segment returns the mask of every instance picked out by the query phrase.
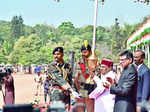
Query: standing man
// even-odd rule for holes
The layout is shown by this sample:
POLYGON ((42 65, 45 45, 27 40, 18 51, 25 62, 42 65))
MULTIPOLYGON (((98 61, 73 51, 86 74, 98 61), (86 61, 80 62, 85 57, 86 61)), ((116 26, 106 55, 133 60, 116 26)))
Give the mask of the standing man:
POLYGON ((52 85, 51 90, 50 88, 51 94, 50 99, 53 104, 53 101, 61 101, 66 105, 66 109, 69 109, 70 103, 70 92, 72 92, 73 91, 71 87, 72 84, 71 73, 70 65, 69 64, 64 62, 63 58, 64 54, 63 49, 62 47, 56 47, 53 51, 54 61, 49 64, 48 69, 48 74, 51 78, 50 82, 52 85))
MULTIPOLYGON (((88 59, 92 52, 91 51, 91 46, 87 43, 85 42, 84 46, 83 44, 81 48, 82 59, 80 59, 80 61, 76 64, 75 71, 75 77, 74 84, 76 89, 79 94, 80 94, 81 98, 77 99, 78 104, 80 102, 84 103, 82 102, 84 102, 86 106, 87 110, 87 112, 94 112, 94 99, 89 98, 88 95, 93 91, 95 86, 94 81, 89 81, 90 75, 91 75, 88 66, 88 59)), ((82 111, 84 110, 79 110, 82 111)))
POLYGON ((81 49, 82 59, 80 59, 80 61, 76 64, 75 71, 75 79, 74 81, 75 85, 75 89, 76 87, 78 94, 79 92, 82 97, 87 97, 94 89, 94 83, 90 84, 92 83, 87 82, 88 79, 90 75, 90 72, 88 66, 88 58, 91 54, 91 47, 88 43, 88 45, 82 45, 81 49))
POLYGON ((107 83, 104 84, 104 88, 105 87, 110 89, 110 93, 116 95, 115 100, 114 108, 114 112, 136 112, 136 102, 137 86, 137 72, 135 66, 131 63, 133 63, 133 55, 130 51, 126 50, 122 52, 121 52, 119 56, 120 56, 120 65, 122 66, 123 70, 121 73, 121 75, 119 80, 117 84, 114 83, 114 81, 107 80, 112 84, 110 85, 107 83))
POLYGON ((40 69, 37 71, 37 75, 35 75, 34 79, 36 86, 36 91, 35 96, 38 96, 38 98, 41 94, 42 90, 43 78, 41 74, 41 70, 40 69))
POLYGON ((107 59, 103 59, 101 62, 101 68, 100 66, 101 74, 102 75, 98 76, 93 74, 93 79, 95 82, 97 86, 94 90, 94 91, 91 92, 89 96, 90 98, 94 98, 95 100, 94 108, 94 112, 113 112, 114 101, 115 95, 110 94, 110 92, 108 88, 107 90, 104 86, 103 88, 103 83, 108 79, 106 78, 111 78, 111 80, 115 80, 117 83, 117 77, 116 73, 113 72, 113 62, 111 60, 107 59))
POLYGON ((49 96, 49 104, 50 102, 50 91, 51 83, 49 81, 52 79, 47 75, 43 85, 44 87, 44 100, 46 104, 47 102, 47 96, 49 96))
POLYGON ((15 102, 15 94, 14 81, 13 76, 10 74, 12 74, 12 70, 10 68, 6 68, 7 74, 9 74, 5 77, 4 78, 5 89, 5 93, 4 100, 5 104, 14 104, 15 102))
POLYGON ((141 50, 137 50, 134 54, 134 61, 137 66, 138 78, 138 82, 137 97, 137 102, 139 103, 144 101, 148 101, 148 100, 150 96, 150 70, 144 63, 145 53, 141 50))

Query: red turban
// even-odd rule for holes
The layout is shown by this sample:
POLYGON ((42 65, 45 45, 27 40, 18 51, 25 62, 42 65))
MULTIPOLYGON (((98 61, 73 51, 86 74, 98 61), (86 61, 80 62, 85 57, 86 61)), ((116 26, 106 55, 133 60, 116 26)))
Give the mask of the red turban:
POLYGON ((113 62, 112 61, 107 59, 103 59, 101 62, 102 66, 103 65, 109 66, 107 67, 113 66, 113 62))

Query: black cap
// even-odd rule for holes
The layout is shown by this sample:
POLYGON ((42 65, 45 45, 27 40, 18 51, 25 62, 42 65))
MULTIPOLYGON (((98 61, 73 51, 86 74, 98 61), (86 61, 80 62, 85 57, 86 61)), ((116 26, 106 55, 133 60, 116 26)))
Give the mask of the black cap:
POLYGON ((82 45, 81 49, 81 53, 84 49, 85 50, 91 51, 91 46, 88 44, 86 48, 85 45, 82 45))
POLYGON ((56 51, 63 53, 63 47, 56 47, 53 51, 53 53, 54 55, 56 51))
POLYGON ((13 73, 13 72, 12 68, 6 67, 5 69, 7 74, 9 74, 13 73))

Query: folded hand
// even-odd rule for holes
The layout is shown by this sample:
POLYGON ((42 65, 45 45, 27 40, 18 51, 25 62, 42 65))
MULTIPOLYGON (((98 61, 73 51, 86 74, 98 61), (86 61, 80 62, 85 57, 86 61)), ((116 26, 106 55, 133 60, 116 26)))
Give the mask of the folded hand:
POLYGON ((110 88, 110 84, 107 82, 103 82, 103 86, 107 89, 109 89, 110 88))
POLYGON ((106 79, 111 85, 115 85, 116 84, 115 80, 110 77, 107 77, 106 79))

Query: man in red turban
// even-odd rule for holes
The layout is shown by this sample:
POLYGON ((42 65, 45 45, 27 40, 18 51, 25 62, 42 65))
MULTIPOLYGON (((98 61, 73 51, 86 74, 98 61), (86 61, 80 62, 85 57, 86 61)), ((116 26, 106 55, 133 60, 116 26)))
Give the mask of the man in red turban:
POLYGON ((97 85, 97 87, 92 92, 89 96, 90 98, 94 98, 95 100, 95 108, 94 112, 113 112, 114 99, 114 95, 111 95, 109 91, 109 90, 104 87, 103 88, 103 84, 107 81, 107 82, 108 84, 108 79, 112 80, 116 80, 117 82, 117 78, 116 75, 113 71, 113 64, 112 60, 107 59, 103 59, 101 62, 101 68, 100 66, 101 74, 99 77, 95 75, 94 75, 93 79, 97 85))

